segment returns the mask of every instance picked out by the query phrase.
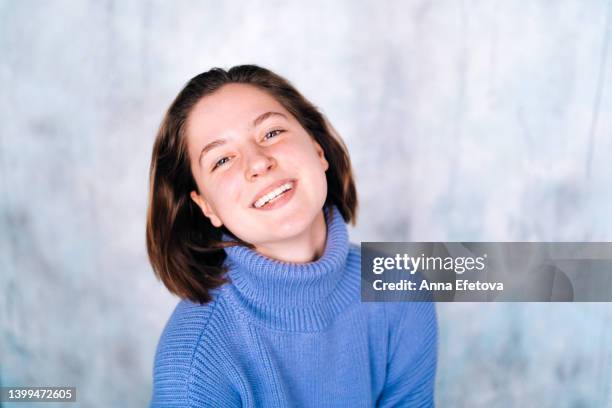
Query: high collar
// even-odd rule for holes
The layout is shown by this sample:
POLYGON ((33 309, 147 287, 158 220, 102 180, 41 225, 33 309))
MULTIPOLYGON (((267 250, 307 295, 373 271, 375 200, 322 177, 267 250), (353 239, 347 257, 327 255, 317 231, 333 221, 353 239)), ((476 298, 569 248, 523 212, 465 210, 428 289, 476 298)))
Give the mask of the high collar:
POLYGON ((243 307, 259 318, 269 326, 282 329, 313 330, 321 327, 346 300, 347 296, 342 294, 342 280, 348 253, 349 245, 347 227, 337 206, 324 208, 327 231, 325 248, 322 256, 315 261, 306 263, 293 263, 279 261, 265 256, 244 246, 236 246, 225 248, 227 254, 226 263, 233 289, 243 307))

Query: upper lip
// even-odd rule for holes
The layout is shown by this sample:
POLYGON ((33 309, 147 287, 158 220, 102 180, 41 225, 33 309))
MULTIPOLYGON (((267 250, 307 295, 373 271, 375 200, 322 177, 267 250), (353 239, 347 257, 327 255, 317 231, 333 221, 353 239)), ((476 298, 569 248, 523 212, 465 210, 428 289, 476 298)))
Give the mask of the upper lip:
POLYGON ((283 179, 272 183, 266 187, 262 189, 259 193, 258 192, 253 200, 251 205, 254 206, 255 202, 267 194, 279 187, 289 182, 291 182, 295 183, 296 180, 291 178, 286 178, 288 179, 283 179))

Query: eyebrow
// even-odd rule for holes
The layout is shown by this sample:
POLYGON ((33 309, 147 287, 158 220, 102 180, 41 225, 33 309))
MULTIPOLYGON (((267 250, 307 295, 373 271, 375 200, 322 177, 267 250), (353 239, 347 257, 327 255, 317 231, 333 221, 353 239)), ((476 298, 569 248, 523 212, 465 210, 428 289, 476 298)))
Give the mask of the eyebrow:
MULTIPOLYGON (((269 118, 273 116, 280 116, 287 119, 286 115, 282 114, 283 113, 277 112, 269 111, 258 116, 252 123, 252 127, 255 127, 259 125, 264 121, 269 118)), ((217 139, 207 144, 201 151, 198 161, 199 164, 203 156, 209 151, 226 143, 226 139, 217 139)))
POLYGON ((282 113, 270 111, 262 114, 255 119, 252 124, 252 128, 258 126, 262 122, 272 116, 280 116, 286 119, 286 115, 282 114, 282 113))

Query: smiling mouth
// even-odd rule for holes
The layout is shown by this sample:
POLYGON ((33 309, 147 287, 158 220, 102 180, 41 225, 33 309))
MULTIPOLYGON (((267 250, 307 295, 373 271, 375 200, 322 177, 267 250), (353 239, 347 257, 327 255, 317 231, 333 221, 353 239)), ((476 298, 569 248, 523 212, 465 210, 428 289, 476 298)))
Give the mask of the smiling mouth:
POLYGON ((295 184, 294 181, 290 181, 285 183, 267 194, 266 194, 255 201, 252 206, 255 208, 261 208, 267 204, 273 202, 280 197, 285 193, 293 189, 295 184))

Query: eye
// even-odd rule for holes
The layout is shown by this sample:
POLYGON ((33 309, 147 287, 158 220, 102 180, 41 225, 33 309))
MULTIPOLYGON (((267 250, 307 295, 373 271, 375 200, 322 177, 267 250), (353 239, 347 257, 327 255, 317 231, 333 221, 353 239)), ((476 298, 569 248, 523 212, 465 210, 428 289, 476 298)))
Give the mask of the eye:
POLYGON ((216 162, 212 169, 213 171, 217 168, 223 165, 230 160, 229 159, 228 157, 224 157, 222 158, 216 162))
POLYGON ((285 131, 281 129, 276 129, 278 130, 273 130, 265 134, 263 140, 268 140, 279 135, 281 133, 285 131))

